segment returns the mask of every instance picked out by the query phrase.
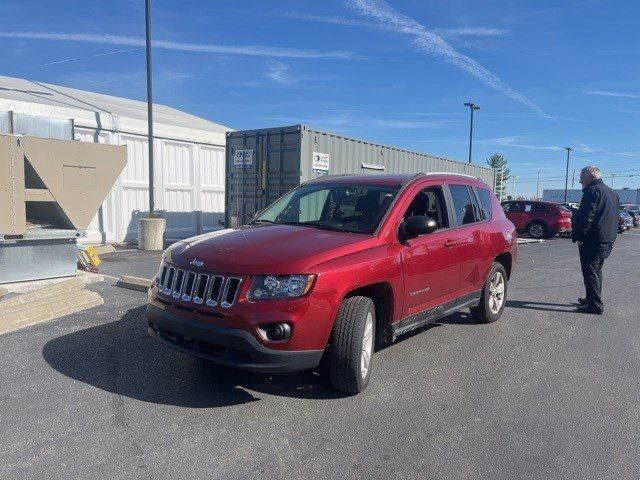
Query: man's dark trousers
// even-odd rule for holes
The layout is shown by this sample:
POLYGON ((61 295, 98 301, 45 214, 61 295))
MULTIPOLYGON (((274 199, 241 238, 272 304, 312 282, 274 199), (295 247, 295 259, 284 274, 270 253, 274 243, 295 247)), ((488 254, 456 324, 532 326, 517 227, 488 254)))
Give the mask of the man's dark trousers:
POLYGON ((579 248, 581 266, 586 293, 586 301, 602 312, 604 308, 602 297, 602 269, 605 259, 609 257, 613 247, 613 243, 591 242, 585 242, 579 248))

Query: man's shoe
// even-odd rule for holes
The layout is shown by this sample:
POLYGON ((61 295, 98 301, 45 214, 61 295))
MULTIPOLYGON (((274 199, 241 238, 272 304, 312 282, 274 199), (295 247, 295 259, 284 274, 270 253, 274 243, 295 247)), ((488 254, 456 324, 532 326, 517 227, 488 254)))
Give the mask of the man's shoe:
POLYGON ((576 312, 581 313, 587 314, 602 315, 604 311, 598 308, 593 305, 586 305, 582 306, 578 306, 576 309, 576 312))
POLYGON ((578 303, 583 306, 589 305, 591 303, 585 298, 578 298, 578 303))

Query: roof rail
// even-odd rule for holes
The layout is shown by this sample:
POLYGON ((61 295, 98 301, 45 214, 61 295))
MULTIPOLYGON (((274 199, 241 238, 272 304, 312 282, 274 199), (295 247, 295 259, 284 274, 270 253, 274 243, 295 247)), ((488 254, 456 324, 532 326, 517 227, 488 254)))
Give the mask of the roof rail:
POLYGON ((471 175, 459 173, 449 172, 421 172, 425 175, 450 175, 464 177, 476 179, 478 179, 478 177, 471 175))

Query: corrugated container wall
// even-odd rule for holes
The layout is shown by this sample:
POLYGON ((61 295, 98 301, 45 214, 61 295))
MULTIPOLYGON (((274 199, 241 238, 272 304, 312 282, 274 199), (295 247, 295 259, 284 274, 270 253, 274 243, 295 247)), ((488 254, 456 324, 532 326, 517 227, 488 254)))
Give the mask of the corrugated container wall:
POLYGON ((249 222, 256 213, 299 184, 324 174, 392 173, 448 172, 467 174, 480 178, 494 189, 495 171, 491 168, 456 161, 440 157, 372 143, 310 128, 302 125, 255 130, 228 132, 226 146, 226 226, 233 227, 249 222))

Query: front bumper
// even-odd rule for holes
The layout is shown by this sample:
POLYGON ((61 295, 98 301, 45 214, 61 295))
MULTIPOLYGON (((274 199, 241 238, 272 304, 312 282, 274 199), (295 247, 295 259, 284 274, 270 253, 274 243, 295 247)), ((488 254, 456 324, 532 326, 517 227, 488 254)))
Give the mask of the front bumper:
POLYGON ((206 359, 216 363, 242 369, 264 372, 277 373, 298 371, 311 369, 318 366, 324 350, 312 350, 292 351, 268 349, 262 345, 247 331, 203 322, 175 314, 152 305, 147 306, 147 316, 149 324, 148 333, 158 341, 181 352, 206 359))

